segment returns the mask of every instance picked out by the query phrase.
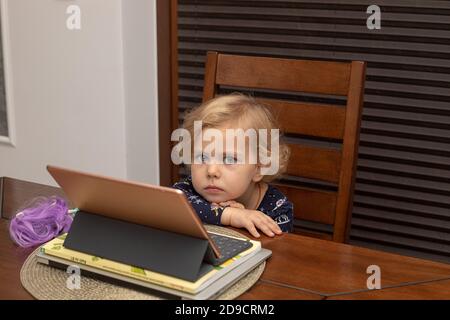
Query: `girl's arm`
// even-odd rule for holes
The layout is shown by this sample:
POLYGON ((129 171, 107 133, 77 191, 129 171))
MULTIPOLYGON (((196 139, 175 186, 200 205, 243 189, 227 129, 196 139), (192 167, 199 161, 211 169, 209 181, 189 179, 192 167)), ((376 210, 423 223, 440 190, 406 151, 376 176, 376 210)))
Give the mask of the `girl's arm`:
POLYGON ((280 194, 281 197, 269 208, 261 208, 261 211, 245 209, 243 205, 235 201, 228 201, 219 204, 223 206, 227 205, 231 208, 224 210, 222 217, 222 224, 237 227, 245 227, 254 237, 259 237, 258 229, 265 233, 266 235, 271 236, 275 234, 281 234, 281 232, 291 232, 293 228, 293 205, 284 195, 280 194))
POLYGON ((283 232, 293 232, 293 204, 285 197, 279 200, 278 200, 274 208, 269 211, 265 212, 264 213, 271 217, 278 225, 283 232))

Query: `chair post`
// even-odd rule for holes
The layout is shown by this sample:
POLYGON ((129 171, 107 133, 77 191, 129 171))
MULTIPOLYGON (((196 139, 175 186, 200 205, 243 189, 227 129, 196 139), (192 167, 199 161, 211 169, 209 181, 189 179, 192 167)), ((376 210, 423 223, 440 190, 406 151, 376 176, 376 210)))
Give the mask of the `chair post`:
POLYGON ((347 98, 347 105, 343 143, 342 150, 341 172, 340 176, 334 228, 333 241, 338 242, 347 242, 348 240, 351 221, 353 202, 353 195, 358 153, 360 127, 363 101, 366 63, 358 61, 353 61, 351 65, 351 73, 349 83, 349 88, 347 98))
POLYGON ((218 57, 218 52, 208 51, 206 60, 205 65, 205 75, 204 82, 203 99, 203 103, 215 97, 216 89, 216 76, 218 57))

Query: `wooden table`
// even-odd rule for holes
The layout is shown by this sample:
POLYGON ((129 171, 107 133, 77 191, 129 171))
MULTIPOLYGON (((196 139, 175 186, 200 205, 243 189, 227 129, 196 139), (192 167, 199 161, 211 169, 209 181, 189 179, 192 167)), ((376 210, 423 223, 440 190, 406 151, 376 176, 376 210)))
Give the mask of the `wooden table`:
MULTIPOLYGON (((378 251, 360 247, 292 234, 285 234, 275 238, 261 237, 263 247, 272 250, 273 254, 267 263, 265 271, 259 281, 238 299, 306 299, 310 300, 329 299, 450 299, 450 265, 431 261, 378 251), (365 272, 370 265, 378 265, 381 270, 381 290, 371 290, 367 289, 367 280, 370 275, 365 272)), ((21 285, 19 275, 22 264, 33 249, 23 249, 14 245, 9 238, 8 229, 8 220, 17 208, 32 197, 39 195, 62 194, 59 189, 3 177, 2 217, 0 224, 0 299, 33 299, 21 285)), ((246 236, 250 235, 242 231, 246 236)))

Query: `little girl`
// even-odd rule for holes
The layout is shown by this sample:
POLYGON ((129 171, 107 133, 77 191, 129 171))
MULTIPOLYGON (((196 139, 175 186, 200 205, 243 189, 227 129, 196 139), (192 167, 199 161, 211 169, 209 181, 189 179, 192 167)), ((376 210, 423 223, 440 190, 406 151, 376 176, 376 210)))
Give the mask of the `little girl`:
MULTIPOLYGON (((289 156, 289 150, 287 146, 278 141, 279 149, 277 172, 271 175, 263 175, 261 169, 268 164, 262 164, 259 157, 257 161, 253 162, 249 161, 250 147, 246 139, 244 150, 230 150, 223 152, 223 162, 213 161, 210 155, 200 151, 200 155, 194 153, 192 164, 188 166, 192 175, 182 181, 176 183, 172 186, 183 191, 203 222, 218 225, 228 225, 239 228, 245 228, 255 237, 259 237, 258 229, 268 236, 272 237, 276 234, 293 231, 293 204, 276 188, 268 183, 282 174, 286 169, 289 156), (240 151, 245 151, 245 162, 237 163, 237 155, 240 151)), ((194 137, 194 121, 201 121, 202 130, 217 129, 225 135, 225 129, 253 129, 257 131, 261 129, 267 129, 267 133, 278 128, 270 108, 257 102, 252 98, 241 94, 232 94, 215 98, 195 108, 185 116, 183 127, 194 137)), ((265 147, 270 154, 273 143, 265 147)), ((258 141, 258 151, 262 146, 258 141)), ((218 159, 216 153, 213 159, 218 159)), ((270 136, 266 141, 271 141, 270 136)))

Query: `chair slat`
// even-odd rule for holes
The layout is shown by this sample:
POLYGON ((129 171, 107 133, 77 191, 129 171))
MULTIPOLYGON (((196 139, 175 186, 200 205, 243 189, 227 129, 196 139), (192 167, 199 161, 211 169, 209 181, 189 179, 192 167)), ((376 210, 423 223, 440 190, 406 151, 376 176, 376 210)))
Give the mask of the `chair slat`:
POLYGON ((308 231, 298 228, 294 227, 294 229, 293 233, 296 234, 303 236, 305 236, 317 238, 325 240, 333 240, 333 236, 332 235, 318 232, 310 231, 308 229, 308 231))
POLYGON ((290 175, 297 176, 331 182, 338 183, 339 181, 341 158, 341 152, 337 150, 322 148, 300 145, 289 144, 291 151, 291 157, 292 161, 289 162, 286 174, 290 175))
POLYGON ((290 91, 314 93, 346 96, 348 92, 351 64, 343 62, 333 62, 304 60, 282 59, 221 54, 218 58, 216 78, 216 84, 220 85, 290 91))
POLYGON ((294 218, 299 219, 332 225, 334 224, 335 218, 336 203, 337 197, 336 193, 305 188, 295 187, 282 184, 275 184, 276 187, 286 195, 289 200, 294 204, 294 218))
POLYGON ((304 103, 298 103, 273 99, 257 99, 258 101, 271 106, 281 126, 284 133, 302 134, 312 136, 339 139, 343 139, 345 120, 345 107, 341 107, 333 105, 304 103))

